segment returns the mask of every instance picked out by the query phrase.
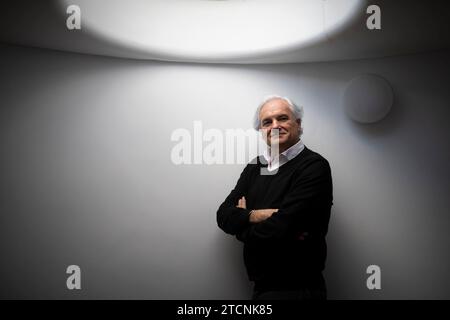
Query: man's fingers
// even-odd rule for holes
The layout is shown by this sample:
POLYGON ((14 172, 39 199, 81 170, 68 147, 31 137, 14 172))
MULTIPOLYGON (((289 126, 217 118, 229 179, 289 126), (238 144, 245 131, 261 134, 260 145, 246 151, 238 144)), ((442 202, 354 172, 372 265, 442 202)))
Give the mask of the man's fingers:
POLYGON ((242 199, 241 197, 238 201, 238 203, 237 207, 242 208, 246 208, 245 199, 243 196, 242 199))
POLYGON ((246 202, 245 197, 240 198, 238 201, 238 205, 237 203, 236 207, 246 209, 246 202))

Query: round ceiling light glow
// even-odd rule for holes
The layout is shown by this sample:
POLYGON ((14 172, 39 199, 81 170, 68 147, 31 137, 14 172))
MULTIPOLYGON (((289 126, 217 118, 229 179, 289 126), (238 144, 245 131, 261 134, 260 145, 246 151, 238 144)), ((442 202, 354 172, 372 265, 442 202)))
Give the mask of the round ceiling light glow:
POLYGON ((164 60, 203 61, 210 62, 232 59, 260 57, 270 53, 286 52, 329 39, 332 34, 340 30, 361 11, 365 1, 355 0, 312 1, 308 0, 239 0, 217 1, 193 0, 131 0, 127 1, 111 0, 64 0, 60 2, 63 7, 74 4, 81 8, 81 19, 83 31, 125 48, 149 53, 164 60))
POLYGON ((353 78, 348 84, 343 96, 343 105, 348 116, 355 121, 361 123, 374 123, 384 119, 391 109, 394 99, 393 91, 389 83, 383 78, 376 75, 369 74, 365 74, 353 78))

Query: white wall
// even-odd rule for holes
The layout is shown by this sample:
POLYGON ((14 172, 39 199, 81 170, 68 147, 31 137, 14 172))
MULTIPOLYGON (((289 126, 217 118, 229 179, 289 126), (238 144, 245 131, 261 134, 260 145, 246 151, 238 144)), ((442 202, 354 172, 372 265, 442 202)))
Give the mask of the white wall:
POLYGON ((0 279, 2 298, 65 298, 244 299, 249 297, 252 288, 246 279, 240 243, 216 228, 215 211, 234 185, 244 165, 173 165, 170 156, 172 147, 171 134, 177 128, 193 129, 193 121, 201 120, 205 129, 250 128, 254 109, 264 95, 274 93, 288 96, 305 107, 304 143, 329 159, 333 171, 335 199, 328 238, 329 252, 326 274, 330 298, 450 298, 450 257, 449 212, 450 150, 447 138, 449 134, 449 56, 446 52, 360 61, 259 66, 178 64, 114 59, 15 47, 1 46, 0 57, 0 190, 1 202, 0 245, 2 256, 0 279), (395 104, 391 114, 379 124, 360 126, 347 118, 340 104, 340 97, 347 82, 356 75, 369 72, 381 75, 391 83, 395 92, 395 104), (82 291, 67 291, 65 268, 71 264, 80 265, 82 272, 82 291), (382 289, 376 292, 367 290, 365 269, 370 264, 380 265, 382 272, 382 289))

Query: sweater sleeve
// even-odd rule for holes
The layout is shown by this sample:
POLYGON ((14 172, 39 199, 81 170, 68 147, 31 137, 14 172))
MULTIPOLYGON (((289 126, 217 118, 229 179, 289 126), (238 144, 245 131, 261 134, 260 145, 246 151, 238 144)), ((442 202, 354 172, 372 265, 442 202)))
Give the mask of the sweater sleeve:
POLYGON ((235 187, 218 209, 216 218, 218 226, 225 232, 232 235, 235 235, 243 231, 249 224, 249 214, 250 210, 240 208, 236 207, 239 199, 246 195, 248 190, 249 182, 250 165, 247 165, 241 174, 235 187))
POLYGON ((259 223, 251 224, 236 236, 238 239, 247 243, 252 243, 270 240, 279 240, 293 237, 302 231, 308 231, 314 224, 314 228, 321 227, 326 228, 328 223, 329 213, 332 201, 332 192, 331 171, 328 162, 322 158, 313 161, 304 168, 301 172, 297 173, 290 187, 283 200, 278 212, 274 213, 271 217, 259 223), (328 209, 328 213, 327 217, 320 217, 323 215, 328 209), (323 226, 316 226, 322 222, 323 226))

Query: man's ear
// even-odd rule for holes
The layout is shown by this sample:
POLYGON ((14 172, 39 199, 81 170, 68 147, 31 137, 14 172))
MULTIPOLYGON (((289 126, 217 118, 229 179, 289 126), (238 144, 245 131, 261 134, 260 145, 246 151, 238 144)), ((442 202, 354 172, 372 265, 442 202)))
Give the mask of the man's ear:
POLYGON ((301 126, 301 119, 296 119, 297 124, 298 122, 299 128, 299 134, 301 135, 303 132, 303 130, 301 126))

